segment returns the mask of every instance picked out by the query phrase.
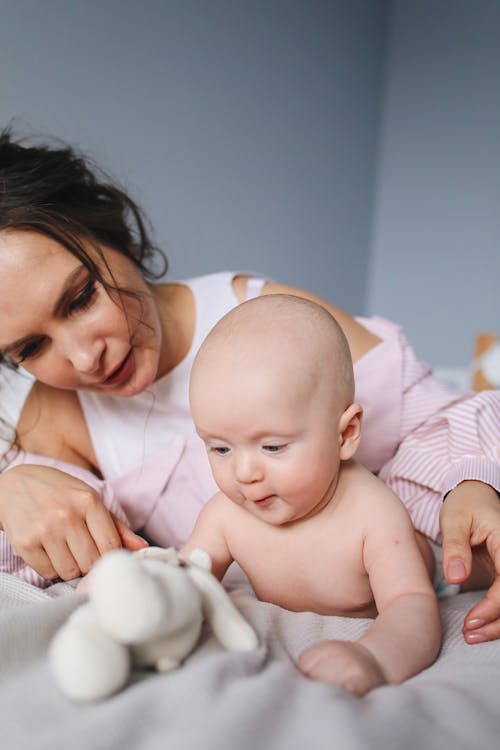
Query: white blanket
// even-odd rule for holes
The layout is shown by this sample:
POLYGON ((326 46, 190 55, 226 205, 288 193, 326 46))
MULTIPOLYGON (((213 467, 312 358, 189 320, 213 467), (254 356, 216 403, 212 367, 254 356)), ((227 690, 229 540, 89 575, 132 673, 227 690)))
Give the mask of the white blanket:
POLYGON ((55 684, 48 663, 47 648, 52 635, 85 595, 72 593, 65 584, 47 594, 4 574, 0 574, 0 743, 2 750, 227 750, 389 750, 394 747, 406 750, 492 750, 500 745, 500 641, 468 647, 462 640, 461 627, 464 615, 481 594, 463 594, 444 600, 441 605, 445 634, 441 654, 433 666, 401 686, 381 687, 360 700, 333 687, 308 680, 296 670, 293 661, 303 648, 322 638, 356 638, 370 621, 290 612, 256 600, 244 581, 232 582, 231 596, 259 634, 261 645, 256 652, 237 654, 225 652, 210 635, 205 637, 199 647, 180 669, 170 674, 138 674, 126 689, 106 701, 90 705, 74 705, 62 695, 55 684))

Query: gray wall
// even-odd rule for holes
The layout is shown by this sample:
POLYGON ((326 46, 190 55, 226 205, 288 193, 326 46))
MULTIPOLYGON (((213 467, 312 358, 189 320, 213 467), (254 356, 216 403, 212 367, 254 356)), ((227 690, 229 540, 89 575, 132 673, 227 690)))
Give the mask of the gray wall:
POLYGON ((177 278, 225 268, 259 270, 276 279, 308 288, 355 312, 363 311, 366 296, 373 188, 383 63, 386 2, 359 0, 61 0, 0 0, 0 121, 4 124, 16 115, 24 131, 55 134, 89 151, 129 188, 147 210, 157 231, 157 239, 171 257, 171 275, 177 278))
POLYGON ((500 6, 497 0, 399 0, 393 3, 388 41, 388 60, 379 159, 368 309, 402 323, 420 354, 433 363, 460 365, 470 361, 476 331, 490 330, 500 333, 500 6))
POLYGON ((309 288, 353 312, 375 312, 402 322, 420 354, 434 363, 461 364, 469 360, 476 330, 499 330, 500 226, 500 1, 491 0, 141 0, 0 0, 0 124, 16 117, 23 130, 58 135, 88 151, 126 185, 149 212, 159 242, 171 257, 171 275, 176 278, 226 268, 259 270, 279 280, 309 288))

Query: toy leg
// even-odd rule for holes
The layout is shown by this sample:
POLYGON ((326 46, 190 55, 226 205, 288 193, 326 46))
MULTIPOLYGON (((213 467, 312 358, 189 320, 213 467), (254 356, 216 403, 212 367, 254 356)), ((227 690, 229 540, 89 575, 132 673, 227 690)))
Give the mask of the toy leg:
POLYGON ((98 700, 109 696, 124 686, 128 679, 130 670, 130 657, 127 647, 117 643, 102 631, 97 622, 94 609, 91 604, 84 604, 74 612, 62 628, 58 631, 51 644, 49 656, 56 680, 63 692, 71 699, 82 702, 98 700))

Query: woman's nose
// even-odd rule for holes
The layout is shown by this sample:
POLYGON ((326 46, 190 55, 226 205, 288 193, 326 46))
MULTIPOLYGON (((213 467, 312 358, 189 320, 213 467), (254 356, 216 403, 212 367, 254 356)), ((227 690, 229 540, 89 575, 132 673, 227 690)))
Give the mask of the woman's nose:
POLYGON ((235 458, 235 475, 238 482, 243 483, 250 483, 262 480, 263 476, 262 470, 258 458, 249 452, 246 451, 238 454, 235 458))
POLYGON ((101 366, 102 360, 102 355, 105 347, 105 343, 102 339, 89 336, 84 333, 75 334, 74 332, 67 336, 62 345, 63 345, 65 358, 70 361, 75 370, 80 373, 88 375, 98 372, 101 366))

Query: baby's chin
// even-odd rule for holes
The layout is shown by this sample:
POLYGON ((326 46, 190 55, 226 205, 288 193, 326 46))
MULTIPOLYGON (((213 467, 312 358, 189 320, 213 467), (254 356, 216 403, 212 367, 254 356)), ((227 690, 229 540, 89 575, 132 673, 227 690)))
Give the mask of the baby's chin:
POLYGON ((255 517, 268 524, 274 526, 281 526, 293 522, 299 518, 278 496, 272 496, 256 503, 248 500, 243 503, 242 507, 255 517))

